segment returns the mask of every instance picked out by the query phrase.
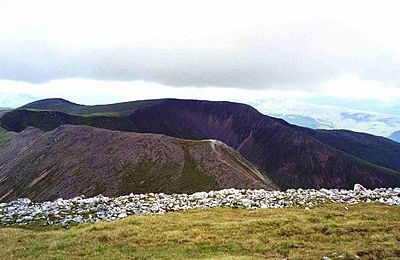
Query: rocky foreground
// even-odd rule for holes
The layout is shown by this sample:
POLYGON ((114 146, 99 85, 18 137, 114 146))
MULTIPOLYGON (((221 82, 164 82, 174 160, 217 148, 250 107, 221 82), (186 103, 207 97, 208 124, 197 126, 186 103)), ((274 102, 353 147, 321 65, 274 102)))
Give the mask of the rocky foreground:
POLYGON ((8 203, 0 203, 0 226, 25 225, 31 222, 36 222, 45 225, 59 225, 66 227, 75 224, 114 220, 134 214, 161 214, 171 211, 205 208, 222 207, 233 207, 254 209, 261 208, 303 207, 307 210, 318 204, 329 202, 349 204, 362 203, 379 203, 389 205, 400 205, 400 188, 382 188, 371 190, 367 189, 357 183, 353 190, 323 189, 319 190, 309 189, 291 189, 284 191, 247 190, 229 189, 206 192, 198 192, 190 195, 186 194, 165 194, 161 193, 133 194, 112 198, 99 195, 95 197, 87 198, 80 196, 70 199, 58 199, 52 202, 34 203, 25 197, 8 203))

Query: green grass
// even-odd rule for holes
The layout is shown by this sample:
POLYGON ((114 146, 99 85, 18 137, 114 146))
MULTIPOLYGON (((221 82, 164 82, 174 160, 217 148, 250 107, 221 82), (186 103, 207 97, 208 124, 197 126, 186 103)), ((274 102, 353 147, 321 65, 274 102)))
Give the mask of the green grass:
POLYGON ((183 167, 179 164, 171 162, 172 163, 157 164, 157 162, 144 160, 133 165, 124 164, 125 170, 124 168, 123 180, 119 188, 119 194, 127 194, 134 190, 138 193, 145 193, 149 191, 173 193, 191 193, 204 190, 217 190, 221 188, 215 180, 200 169, 195 161, 184 146, 184 162, 183 167))
POLYGON ((10 140, 11 134, 12 133, 5 130, 2 128, 0 128, 0 148, 4 147, 3 146, 7 145, 10 140))
POLYGON ((194 210, 154 216, 132 216, 118 221, 79 225, 68 229, 51 227, 29 226, 22 228, 0 228, 0 259, 20 258, 71 259, 83 258, 102 259, 125 259, 129 258, 142 259, 185 259, 190 258, 263 259, 267 258, 278 259, 286 258, 293 259, 319 259, 326 254, 333 258, 343 256, 347 259, 352 259, 357 255, 365 259, 400 258, 400 208, 380 205, 361 205, 347 206, 349 210, 345 210, 345 205, 331 204, 317 207, 308 211, 302 208, 268 209, 250 210, 221 208, 206 210, 194 210))

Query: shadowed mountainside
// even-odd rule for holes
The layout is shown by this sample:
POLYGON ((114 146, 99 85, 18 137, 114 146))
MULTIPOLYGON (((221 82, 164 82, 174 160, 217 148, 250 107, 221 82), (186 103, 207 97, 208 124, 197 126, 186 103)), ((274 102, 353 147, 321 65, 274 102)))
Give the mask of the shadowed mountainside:
POLYGON ((100 194, 111 196, 116 196, 132 193, 162 192, 169 193, 188 193, 233 187, 238 188, 253 188, 276 189, 275 185, 269 180, 254 166, 233 149, 220 142, 211 140, 196 141, 179 139, 163 135, 119 132, 84 126, 63 125, 47 133, 31 127, 19 133, 0 133, 0 201, 9 200, 21 197, 26 197, 39 201, 55 199, 60 197, 69 198, 83 194, 89 196, 100 194))
POLYGON ((360 133, 347 130, 314 130, 306 128, 301 128, 300 130, 319 140, 325 144, 370 162, 379 165, 399 171, 400 169, 400 144, 386 138, 365 133, 360 133))
POLYGON ((263 170, 281 188, 303 187, 308 188, 351 188, 356 182, 368 187, 384 187, 400 185, 400 144, 384 138, 347 131, 323 131, 297 127, 282 120, 263 115, 250 106, 236 103, 170 99, 141 101, 99 106, 83 106, 57 99, 49 99, 28 104, 19 110, 9 112, 0 118, 0 126, 8 130, 19 131, 29 126, 34 126, 44 130, 50 130, 62 124, 83 124, 117 130, 163 134, 175 137, 198 140, 203 139, 214 139, 219 140, 238 150, 243 156, 263 170))

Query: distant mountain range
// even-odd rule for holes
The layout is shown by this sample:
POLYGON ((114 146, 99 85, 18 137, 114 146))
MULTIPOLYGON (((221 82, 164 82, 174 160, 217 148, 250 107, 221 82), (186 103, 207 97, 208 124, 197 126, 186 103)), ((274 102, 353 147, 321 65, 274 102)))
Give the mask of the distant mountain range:
POLYGON ((395 141, 400 143, 400 130, 398 131, 397 131, 391 134, 391 136, 389 138, 395 141))
POLYGON ((31 126, 46 131, 52 131, 65 124, 90 126, 100 128, 129 132, 162 134, 173 137, 193 140, 214 139, 225 143, 236 150, 245 158, 259 168, 266 179, 271 180, 281 189, 301 187, 306 188, 351 188, 356 182, 370 188, 396 186, 400 186, 400 144, 385 138, 366 134, 340 130, 315 130, 289 124, 283 120, 263 115, 250 106, 238 103, 169 99, 138 101, 108 105, 92 106, 83 106, 60 99, 47 99, 28 104, 18 109, 5 113, 0 119, 0 126, 9 131, 20 132, 31 126))
POLYGON ((320 100, 296 100, 273 98, 257 101, 253 105, 261 112, 276 117, 281 118, 293 124, 316 129, 325 129, 329 130, 336 129, 343 129, 368 133, 381 136, 388 137, 394 132, 400 130, 400 113, 392 103, 385 105, 380 105, 372 101, 365 101, 355 100, 350 104, 344 103, 337 99, 333 100, 327 100, 324 104, 324 99, 320 100))

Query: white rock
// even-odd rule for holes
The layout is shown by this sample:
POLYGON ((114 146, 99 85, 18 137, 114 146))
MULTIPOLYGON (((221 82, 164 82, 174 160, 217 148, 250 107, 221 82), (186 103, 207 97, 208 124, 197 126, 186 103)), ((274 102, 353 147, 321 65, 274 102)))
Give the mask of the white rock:
POLYGON ((354 187, 354 191, 359 192, 365 192, 366 190, 367 189, 360 184, 355 184, 354 187))
POLYGON ((279 191, 225 189, 220 191, 198 192, 191 195, 183 194, 132 194, 115 198, 109 198, 101 195, 90 198, 79 196, 68 200, 58 199, 53 202, 33 203, 28 199, 20 199, 7 203, 0 203, 0 225, 19 224, 24 225, 33 220, 45 219, 49 225, 59 225, 67 227, 73 222, 77 223, 96 222, 103 220, 109 221, 126 217, 132 214, 163 214, 169 211, 185 210, 197 208, 230 207, 257 208, 277 208, 297 206, 301 206, 308 210, 313 206, 330 201, 336 203, 351 204, 376 201, 388 205, 400 205, 400 188, 380 188, 372 191, 365 189, 362 185, 356 184, 353 190, 323 189, 319 190, 309 189, 290 189, 285 192, 279 191))
POLYGON ((125 213, 120 213, 118 216, 118 218, 123 218, 127 217, 127 214, 125 213))

